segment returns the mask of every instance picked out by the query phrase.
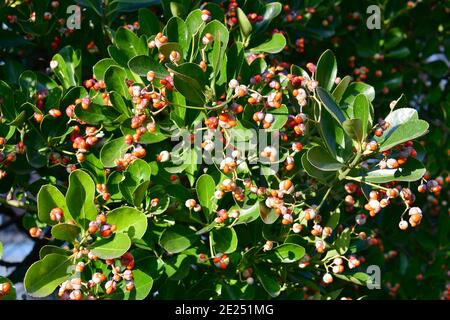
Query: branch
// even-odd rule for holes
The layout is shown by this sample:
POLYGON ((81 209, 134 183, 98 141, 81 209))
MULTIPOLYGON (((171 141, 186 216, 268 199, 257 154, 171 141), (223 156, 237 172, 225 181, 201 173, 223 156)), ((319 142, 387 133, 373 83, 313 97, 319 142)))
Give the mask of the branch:
POLYGON ((22 264, 22 262, 9 262, 1 260, 0 261, 0 266, 3 266, 8 268, 9 267, 16 267, 22 264))
POLYGON ((36 206, 23 203, 17 200, 10 200, 3 198, 0 197, 0 204, 7 206, 16 208, 26 210, 26 211, 37 212, 37 208, 36 206))

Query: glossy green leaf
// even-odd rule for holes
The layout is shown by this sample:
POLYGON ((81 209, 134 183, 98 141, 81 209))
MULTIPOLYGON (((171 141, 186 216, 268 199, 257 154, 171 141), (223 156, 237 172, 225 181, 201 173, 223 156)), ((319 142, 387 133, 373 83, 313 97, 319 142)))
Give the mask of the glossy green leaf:
POLYGON ((334 211, 330 212, 330 216, 326 224, 326 227, 331 227, 329 228, 333 229, 339 224, 340 218, 340 210, 339 208, 334 211))
POLYGON ((202 14, 200 9, 197 9, 190 12, 185 21, 188 31, 191 36, 193 36, 200 30, 203 25, 202 14))
POLYGON ((361 119, 346 119, 342 124, 342 126, 346 134, 354 140, 360 142, 364 140, 364 136, 363 125, 361 119))
POLYGON ((407 162, 398 169, 381 169, 369 171, 366 176, 360 177, 355 178, 360 181, 366 181, 370 183, 385 183, 393 181, 402 181, 409 182, 416 181, 422 178, 426 171, 425 168, 421 162, 413 158, 408 158, 407 162))
POLYGON ((115 39, 117 47, 126 53, 129 58, 139 55, 143 55, 148 53, 147 45, 143 38, 139 38, 134 32, 124 27, 120 27, 115 34, 115 39))
POLYGON ((334 84, 337 72, 337 65, 335 56, 331 50, 326 50, 320 57, 317 64, 316 72, 315 76, 315 80, 318 81, 320 87, 324 88, 325 90, 330 91, 334 84))
POLYGON ((260 216, 262 220, 265 224, 273 224, 279 217, 279 215, 274 211, 276 210, 267 207, 264 202, 259 202, 259 210, 260 216))
POLYGON ((345 115, 339 107, 334 100, 334 98, 324 89, 320 87, 317 88, 317 93, 319 97, 322 102, 322 104, 325 108, 330 114, 331 116, 337 120, 339 124, 342 124, 346 119, 345 115))
POLYGON ((337 142, 336 130, 340 127, 336 121, 331 115, 331 114, 327 112, 323 112, 318 126, 319 132, 324 141, 326 147, 333 158, 337 158, 337 149, 339 144, 337 142))
POLYGON ((119 184, 119 189, 121 193, 127 201, 129 203, 134 205, 139 206, 143 200, 150 181, 151 169, 147 162, 140 159, 136 159, 127 169, 124 173, 124 178, 119 184))
POLYGON ((103 166, 99 159, 94 153, 87 153, 85 157, 85 160, 81 163, 81 167, 89 172, 94 176, 94 180, 98 183, 105 183, 106 181, 105 171, 103 166))
POLYGON ((339 162, 330 155, 324 148, 318 146, 308 150, 307 155, 310 164, 316 168, 322 171, 336 171, 342 168, 344 164, 339 162))
POLYGON ((343 96, 348 86, 351 81, 351 77, 349 76, 345 76, 339 83, 335 88, 332 93, 332 95, 337 103, 340 103, 341 99, 343 96))
POLYGON ((106 86, 109 91, 115 91, 121 95, 126 98, 129 97, 128 88, 126 84, 127 75, 124 69, 118 66, 112 65, 105 72, 104 79, 106 86))
POLYGON ((259 202, 256 202, 252 205, 247 207, 239 208, 235 208, 233 207, 229 210, 233 209, 237 209, 239 212, 239 216, 238 221, 234 224, 236 225, 243 224, 247 224, 254 221, 259 217, 260 213, 260 206, 259 202))
POLYGON ((334 172, 326 171, 321 170, 311 164, 309 160, 308 161, 307 153, 304 153, 301 158, 301 161, 303 168, 308 175, 317 179, 324 182, 330 181, 335 175, 335 173, 334 172))
POLYGON ((351 238, 352 231, 350 228, 346 228, 338 237, 335 242, 334 246, 337 252, 342 255, 346 253, 349 247, 351 238))
POLYGON ((159 244, 167 251, 172 254, 181 252, 187 249, 194 243, 196 236, 192 230, 187 227, 180 225, 176 225, 172 227, 165 229, 161 236, 159 240, 159 244))
POLYGON ((81 52, 78 50, 74 51, 72 47, 67 46, 59 51, 59 53, 53 56, 52 60, 58 62, 57 67, 53 71, 58 78, 66 89, 77 85, 81 79, 80 69, 81 65, 81 52))
POLYGON ((429 125, 426 121, 422 120, 411 120, 384 134, 386 135, 384 140, 380 143, 380 152, 391 149, 393 147, 407 141, 415 139, 424 135, 428 132, 429 125))
POLYGON ((103 59, 98 61, 93 67, 93 73, 97 81, 98 80, 104 80, 105 73, 108 68, 113 65, 118 66, 117 62, 113 59, 109 58, 105 58, 103 59))
POLYGON ((91 104, 89 108, 85 110, 79 103, 75 108, 74 112, 78 119, 84 121, 88 124, 95 125, 106 124, 110 124, 114 123, 114 121, 120 114, 113 108, 109 106, 98 105, 96 104, 91 104))
POLYGON ((264 13, 262 16, 262 21, 256 23, 255 26, 255 31, 260 32, 261 32, 265 31, 273 19, 274 19, 278 16, 279 16, 282 10, 282 4, 278 2, 273 2, 271 3, 267 3, 265 6, 264 13))
POLYGON ((69 219, 73 219, 66 204, 66 200, 64 196, 55 186, 51 185, 45 185, 40 188, 37 196, 38 212, 39 220, 46 223, 52 225, 56 223, 50 219, 50 211, 55 208, 61 208, 64 214, 64 221, 68 221, 69 219))
POLYGON ((41 260, 47 255, 54 253, 61 255, 64 255, 69 256, 71 252, 64 249, 60 247, 52 245, 44 245, 39 251, 39 259, 41 259, 41 260))
MULTIPOLYGON (((384 134, 389 134, 389 132, 398 128, 399 126, 408 122, 411 120, 419 120, 419 118, 418 114, 416 110, 412 108, 400 108, 391 112, 385 119, 385 121, 389 123, 389 129, 385 130, 384 134)), ((383 136, 378 139, 383 139, 384 135, 383 136)))
POLYGON ((243 10, 239 7, 237 9, 237 15, 239 26, 245 38, 249 36, 251 34, 252 30, 253 29, 251 24, 243 10))
POLYGON ((369 132, 372 126, 372 118, 370 113, 370 109, 369 102, 364 94, 359 94, 355 99, 353 107, 353 117, 361 120, 363 139, 359 141, 363 141, 369 132))
POLYGON ((175 42, 180 45, 182 50, 179 54, 186 56, 189 49, 191 39, 188 28, 185 23, 181 18, 177 17, 171 17, 167 23, 165 30, 169 42, 175 42))
POLYGON ((130 147, 130 145, 127 145, 123 137, 119 137, 121 138, 114 139, 107 142, 102 148, 100 152, 100 160, 105 168, 111 168, 116 166, 115 160, 123 157, 130 147))
POLYGON ((371 283, 371 279, 369 275, 363 272, 356 272, 356 273, 348 275, 340 274, 334 274, 336 277, 346 281, 351 282, 358 285, 365 286, 370 283, 371 283))
POLYGON ((45 297, 51 294, 56 288, 56 287, 69 278, 70 274, 71 260, 67 256, 54 253, 46 255, 43 259, 32 264, 25 275, 24 284, 25 289, 28 294, 34 297, 45 297))
POLYGON ((269 109, 269 113, 273 114, 274 116, 274 120, 271 126, 268 130, 269 131, 276 131, 281 129, 286 123, 288 119, 289 112, 287 107, 283 104, 280 108, 269 109))
POLYGON ((191 268, 192 264, 196 263, 196 259, 191 255, 187 255, 182 253, 176 255, 165 261, 164 268, 165 273, 170 280, 174 281, 178 281, 182 280, 188 276, 191 268))
POLYGON ((204 227, 196 232, 196 235, 200 235, 210 232, 217 224, 217 222, 215 220, 208 225, 204 227))
POLYGON ((396 49, 395 49, 388 52, 384 54, 384 57, 387 58, 397 59, 401 59, 405 58, 409 56, 411 52, 409 48, 407 47, 401 47, 396 49))
POLYGON ((238 243, 238 238, 236 233, 233 228, 222 228, 213 230, 211 234, 212 238, 213 245, 216 251, 222 253, 231 253, 236 251, 238 243))
POLYGON ((260 52, 271 53, 273 54, 278 53, 283 50, 286 45, 286 40, 284 36, 282 34, 278 33, 274 33, 271 39, 255 47, 250 49, 251 52, 260 52))
POLYGON ((195 105, 199 106, 203 106, 205 102, 204 89, 206 83, 206 79, 204 73, 198 64, 191 63, 185 63, 178 66, 171 67, 170 71, 173 71, 174 75, 174 84, 176 89, 188 100, 195 105))
POLYGON ((90 248, 93 254, 97 256, 101 259, 112 259, 120 257, 128 251, 131 245, 131 241, 127 234, 123 233, 116 233, 112 237, 103 239, 97 240, 90 248))
POLYGON ((155 72, 157 78, 162 79, 169 75, 169 73, 163 65, 153 59, 153 58, 146 55, 140 55, 131 59, 128 63, 129 68, 138 75, 142 77, 146 77, 148 72, 151 71, 155 72))
POLYGON ((128 207, 120 207, 110 211, 107 217, 109 224, 115 224, 117 228, 117 233, 121 232, 127 234, 131 240, 137 239, 141 239, 147 229, 147 218, 143 212, 134 208, 128 207))
POLYGON ((72 242, 77 238, 81 231, 80 227, 76 225, 64 223, 60 223, 52 227, 51 232, 52 236, 56 239, 72 242))
POLYGON ((97 215, 97 209, 94 202, 95 192, 95 185, 90 175, 82 170, 74 170, 69 177, 69 186, 66 195, 66 200, 67 206, 73 218, 83 229, 86 229, 90 221, 94 220, 97 215))
POLYGON ((226 57, 227 59, 226 53, 229 40, 229 33, 227 28, 223 24, 216 20, 213 20, 206 25, 201 34, 201 39, 207 33, 213 35, 214 40, 212 45, 212 49, 208 51, 207 55, 207 59, 213 69, 213 77, 216 78, 221 71, 223 66, 227 64, 226 57))
POLYGON ((264 254, 262 258, 270 263, 291 263, 295 262, 299 260, 304 256, 305 252, 304 248, 296 244, 289 243, 287 244, 283 244, 276 247, 264 254))
POLYGON ((276 281, 277 277, 274 274, 274 273, 270 271, 270 269, 265 266, 261 265, 259 265, 254 267, 256 276, 259 281, 263 287, 270 296, 274 298, 280 295, 281 291, 281 287, 277 280, 276 281))
POLYGON ((0 98, 1 96, 0 110, 4 116, 7 120, 11 121, 16 118, 17 114, 17 112, 14 103, 14 97, 12 89, 11 89, 7 83, 1 80, 0 81, 0 98))
POLYGON ((142 8, 138 10, 139 31, 142 33, 148 36, 155 35, 160 31, 160 25, 159 20, 153 12, 147 9, 143 8, 142 8))
POLYGON ((347 88, 344 93, 340 102, 342 104, 340 105, 345 105, 349 106, 353 105, 355 99, 358 94, 364 94, 371 103, 375 97, 375 91, 373 87, 365 83, 361 82, 352 82, 347 88))
POLYGON ((216 201, 214 194, 216 185, 213 178, 207 174, 203 174, 203 175, 199 177, 196 183, 196 190, 199 202, 203 209, 206 217, 209 218, 213 210, 214 205, 216 201))
POLYGON ((110 101, 112 105, 113 108, 117 111, 123 116, 131 116, 132 114, 130 108, 129 108, 120 94, 114 91, 111 91, 109 95, 110 101))

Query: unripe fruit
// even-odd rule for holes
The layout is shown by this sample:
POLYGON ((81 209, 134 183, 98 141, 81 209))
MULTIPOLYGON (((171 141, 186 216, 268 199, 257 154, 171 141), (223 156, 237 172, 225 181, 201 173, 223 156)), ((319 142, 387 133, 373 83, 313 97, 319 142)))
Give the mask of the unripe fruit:
POLYGON ((83 272, 83 271, 85 267, 85 266, 84 262, 78 262, 75 268, 76 272, 83 272))
POLYGON ((0 300, 2 296, 5 296, 9 294, 11 286, 9 282, 5 282, 5 283, 0 284, 0 300))
POLYGON ((178 62, 181 58, 181 57, 180 53, 176 51, 172 51, 169 56, 171 61, 174 62, 178 62))
POLYGON ((313 220, 316 216, 316 213, 314 209, 310 208, 309 208, 304 211, 305 217, 305 219, 309 221, 309 220, 313 220))
POLYGON ((205 45, 207 45, 213 41, 213 37, 211 33, 206 33, 203 37, 202 39, 202 43, 205 45))
POLYGON ((400 220, 399 227, 401 230, 406 230, 408 227, 408 222, 404 220, 402 220, 401 222, 400 220))
POLYGON ((421 217, 422 213, 422 210, 418 207, 413 207, 409 209, 409 213, 410 217, 412 215, 420 215, 421 217))
POLYGON ((292 228, 293 232, 296 233, 300 233, 302 230, 302 225, 298 223, 295 223, 292 228))
POLYGON ((108 295, 113 293, 116 289, 116 282, 115 282, 111 280, 109 280, 105 285, 105 291, 107 295, 108 293, 108 295))
POLYGON ((424 183, 418 186, 418 192, 423 193, 425 193, 427 190, 427 184, 424 183))
POLYGON ((202 10, 201 13, 201 19, 205 22, 211 19, 211 12, 207 10, 202 10))
POLYGON ((264 243, 263 251, 270 251, 273 247, 273 242, 271 241, 266 241, 265 245, 264 243))
POLYGON ((132 291, 135 287, 134 281, 132 279, 131 281, 127 281, 126 284, 125 289, 128 291, 132 291))
POLYGON ((82 300, 83 296, 82 292, 78 289, 73 291, 70 293, 70 300, 82 300))
POLYGON ((197 204, 195 200, 193 199, 188 199, 187 201, 186 199, 185 206, 189 209, 193 209, 196 205, 197 204))
POLYGON ((398 197, 400 193, 398 189, 392 188, 394 189, 389 189, 386 194, 387 194, 389 198, 394 198, 398 197))
POLYGON ((50 115, 56 118, 61 116, 62 114, 60 110, 56 109, 50 109, 49 112, 50 115))
POLYGON ((148 81, 151 82, 155 79, 156 75, 157 74, 153 71, 148 71, 146 76, 148 81))
POLYGON ((386 161, 386 163, 388 168, 393 169, 398 168, 399 166, 399 164, 396 159, 391 158, 386 161))
POLYGON ((330 273, 326 273, 325 275, 324 273, 323 279, 322 277, 324 283, 327 284, 329 284, 333 282, 333 278, 331 274, 330 273))
POLYGON ((40 228, 36 227, 32 227, 31 229, 30 227, 29 233, 31 237, 36 238, 40 238, 43 234, 42 230, 40 228))
POLYGON ((232 79, 231 81, 230 79, 229 86, 232 90, 233 89, 237 88, 239 86, 239 82, 235 79, 232 79))
POLYGON ((50 213, 50 220, 53 221, 57 221, 57 222, 61 221, 64 215, 63 210, 60 208, 53 208, 50 213))
POLYGON ((103 224, 100 229, 100 233, 103 238, 107 238, 111 236, 113 233, 115 228, 113 226, 115 225, 103 224))

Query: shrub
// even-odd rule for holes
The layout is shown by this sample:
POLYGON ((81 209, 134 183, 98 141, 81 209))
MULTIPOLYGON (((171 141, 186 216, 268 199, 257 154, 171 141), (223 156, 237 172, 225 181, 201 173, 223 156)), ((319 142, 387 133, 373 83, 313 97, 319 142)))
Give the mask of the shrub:
POLYGON ((362 252, 377 241, 366 221, 380 215, 385 207, 396 206, 395 223, 402 230, 418 227, 424 214, 416 204, 411 182, 437 193, 441 187, 435 180, 425 179, 424 149, 414 140, 426 134, 429 126, 413 108, 408 108, 404 94, 388 103, 384 119, 377 120, 374 109, 375 89, 370 85, 347 76, 338 77, 338 64, 332 51, 326 50, 315 63, 307 63, 305 67, 276 61, 287 43, 283 32, 270 31, 269 25, 283 11, 280 3, 270 3, 261 8, 261 18, 254 21, 235 5, 225 25, 223 12, 213 4, 190 11, 186 6, 163 7, 168 21, 162 26, 151 11, 140 9, 138 28, 124 27, 108 31, 113 41, 108 48, 109 57, 98 60, 92 67, 92 78, 83 77, 81 50, 65 45, 50 61, 48 74, 29 70, 22 72, 16 83, 0 82, 2 120, 0 124, 2 192, 11 192, 18 200, 2 199, 6 205, 25 208, 24 224, 32 237, 48 240, 39 253, 39 259, 30 266, 24 278, 25 290, 34 297, 46 297, 57 289, 60 299, 142 299, 157 291, 159 298, 303 298, 305 294, 320 298, 362 295, 363 287, 356 294, 346 291, 346 282, 362 286, 371 282, 362 252))

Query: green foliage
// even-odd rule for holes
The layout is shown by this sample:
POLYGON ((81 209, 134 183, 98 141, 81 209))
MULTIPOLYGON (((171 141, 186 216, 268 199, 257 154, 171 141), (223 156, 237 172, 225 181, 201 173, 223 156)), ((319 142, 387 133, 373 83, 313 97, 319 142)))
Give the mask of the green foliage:
MULTIPOLYGON (((67 1, 52 10, 50 21, 44 21, 42 8, 36 8, 36 21, 22 15, 31 8, 27 2, 0 9, 0 17, 16 14, 20 19, 1 31, 0 56, 7 63, 0 67, 0 150, 0 192, 7 194, 0 203, 27 209, 22 223, 32 236, 49 242, 39 251, 39 260, 29 267, 23 283, 28 294, 44 298, 57 290, 61 299, 73 299, 77 289, 70 289, 67 281, 89 283, 100 273, 108 279, 80 289, 81 298, 118 299, 143 299, 158 291, 156 298, 302 299, 306 296, 321 299, 368 296, 386 298, 389 290, 367 291, 367 265, 376 264, 383 268, 383 279, 392 284, 401 282, 400 298, 437 298, 438 288, 422 294, 412 283, 419 272, 442 291, 445 284, 441 269, 446 262, 445 251, 448 244, 448 222, 446 208, 437 204, 445 179, 432 180, 424 164, 436 176, 448 169, 447 116, 450 104, 440 81, 449 74, 444 60, 425 62, 442 45, 448 58, 448 41, 444 41, 443 15, 436 22, 410 23, 429 2, 416 4, 417 8, 395 8, 389 0, 384 6, 383 30, 368 33, 363 22, 364 4, 349 2, 306 1, 306 7, 300 2, 236 1, 232 6, 181 0, 173 1, 117 1, 103 7, 95 1, 81 1, 83 10, 82 29, 45 49, 42 44, 57 40, 56 20, 67 1), (409 196, 409 192, 424 184, 432 194, 409 196), (417 223, 409 213, 412 206, 423 210, 417 223), (50 216, 54 208, 63 210, 61 220, 50 216), (331 273, 335 283, 324 283, 323 274, 331 273), (402 233, 398 228, 399 221, 407 222, 408 230, 402 233), (408 249, 411 242, 419 248, 417 256, 408 249), (34 39, 23 42, 23 33, 34 34, 34 39), (40 48, 43 57, 26 56, 40 48), (415 94, 424 94, 420 104, 415 94), (421 257, 434 257, 432 263, 421 257)), ((15 298, 13 285, 9 293, 0 299, 15 298)))

